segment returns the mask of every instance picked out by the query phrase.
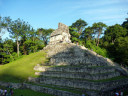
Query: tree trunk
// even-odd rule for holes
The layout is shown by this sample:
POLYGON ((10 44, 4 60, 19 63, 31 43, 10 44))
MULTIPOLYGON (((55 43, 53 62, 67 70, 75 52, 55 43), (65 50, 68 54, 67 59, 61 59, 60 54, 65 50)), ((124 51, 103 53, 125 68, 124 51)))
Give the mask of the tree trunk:
POLYGON ((114 44, 115 40, 116 39, 112 39, 112 44, 114 44))
MULTIPOLYGON (((33 40, 35 46, 37 46, 35 44, 35 40, 33 35, 32 39, 33 37, 32 41, 33 40)), ((34 47, 33 51, 35 54, 36 50, 36 49, 34 47)))
POLYGON ((95 40, 97 46, 97 37, 95 40))
POLYGON ((99 36, 98 36, 97 47, 99 44, 99 36))
POLYGON ((1 64, 3 64, 3 59, 4 59, 2 54, 2 60, 1 64))
POLYGON ((98 38, 97 45, 98 47, 99 43, 99 39, 101 32, 101 30, 99 30, 98 38))
POLYGON ((25 35, 22 39, 23 39, 23 51, 24 55, 27 55, 26 47, 24 41, 25 43, 25 37, 26 39, 25 35))
POLYGON ((19 58, 19 43, 17 38, 17 54, 19 58))

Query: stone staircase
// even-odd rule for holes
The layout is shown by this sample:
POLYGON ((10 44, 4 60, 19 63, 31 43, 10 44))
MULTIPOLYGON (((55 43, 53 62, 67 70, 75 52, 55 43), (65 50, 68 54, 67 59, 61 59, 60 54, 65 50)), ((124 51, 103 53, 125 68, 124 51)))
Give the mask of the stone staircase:
POLYGON ((50 68, 52 67, 48 68, 48 66, 45 70, 47 71, 43 72, 35 72, 35 75, 45 76, 52 77, 65 78, 78 79, 93 80, 98 80, 109 79, 115 77, 120 76, 120 73, 115 71, 114 67, 93 67, 95 68, 91 67, 84 67, 86 68, 82 67, 72 67, 66 66, 68 67, 54 67, 50 68))
POLYGON ((42 72, 40 72, 38 71, 41 71, 41 65, 40 67, 39 65, 34 68, 37 72, 35 72, 35 75, 39 75, 39 77, 37 78, 29 78, 30 80, 31 81, 43 83, 48 84, 63 86, 71 87, 76 88, 80 88, 96 90, 101 90, 106 89, 110 87, 117 87, 114 85, 120 85, 117 83, 123 84, 121 85, 128 83, 128 79, 112 80, 111 79, 111 78, 115 78, 121 76, 119 72, 114 69, 114 67, 94 67, 95 68, 88 67, 82 68, 84 67, 73 67, 69 66, 59 67, 49 67, 49 69, 47 65, 46 69, 45 67, 42 67, 42 72), (121 80, 123 80, 124 81, 120 83, 121 80), (103 70, 101 69, 103 68, 103 70), (43 70, 45 69, 45 71, 43 70), (110 78, 110 82, 109 80, 110 78))

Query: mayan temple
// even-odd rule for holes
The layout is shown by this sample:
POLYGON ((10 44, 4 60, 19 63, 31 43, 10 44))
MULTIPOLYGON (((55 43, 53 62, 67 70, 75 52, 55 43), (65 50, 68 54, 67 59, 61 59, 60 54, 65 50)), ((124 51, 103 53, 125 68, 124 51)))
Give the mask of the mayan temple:
POLYGON ((49 58, 49 63, 48 61, 46 65, 38 65, 34 67, 35 73, 39 77, 29 77, 29 81, 39 84, 43 86, 51 86, 42 91, 43 92, 44 92, 55 95, 56 96, 82 96, 82 94, 85 94, 85 96, 114 96, 113 90, 122 90, 123 88, 127 88, 128 84, 128 79, 124 77, 128 75, 128 74, 127 70, 123 68, 109 59, 105 58, 90 50, 84 47, 77 44, 72 43, 70 39, 69 27, 64 24, 60 23, 58 25, 58 29, 57 29, 52 33, 51 34, 49 44, 42 50, 45 50, 47 54, 47 58, 49 58))

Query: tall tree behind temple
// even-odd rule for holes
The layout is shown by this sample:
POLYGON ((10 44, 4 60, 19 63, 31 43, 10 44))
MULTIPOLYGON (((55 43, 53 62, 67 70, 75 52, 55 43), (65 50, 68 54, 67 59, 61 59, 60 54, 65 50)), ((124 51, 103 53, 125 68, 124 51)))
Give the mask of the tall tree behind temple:
POLYGON ((71 35, 71 41, 74 43, 79 42, 80 44, 79 40, 80 34, 78 32, 74 31, 75 29, 76 28, 69 27, 69 31, 71 35))
POLYGON ((72 22, 72 24, 69 28, 69 31, 71 35, 71 41, 75 43, 78 42, 78 43, 83 45, 84 41, 85 40, 81 40, 84 39, 82 37, 82 33, 85 28, 86 25, 87 27, 87 22, 81 19, 76 20, 73 24, 72 22))
POLYGON ((128 44, 127 29, 122 27, 121 25, 117 24, 116 24, 112 26, 109 26, 106 30, 104 34, 103 41, 103 47, 106 48, 109 54, 109 57, 112 58, 113 58, 113 60, 119 63, 127 64, 128 66, 128 60, 127 62, 128 56, 127 57, 128 53, 127 49, 128 51, 128 46, 127 46, 128 44))
POLYGON ((94 31, 92 27, 88 26, 87 29, 86 27, 82 34, 83 38, 85 38, 87 40, 91 40, 93 37, 94 31))
POLYGON ((113 43, 114 45, 114 43, 117 38, 126 36, 127 32, 126 29, 121 26, 122 25, 117 24, 116 25, 110 26, 108 27, 104 34, 104 40, 110 42, 108 43, 113 43))
POLYGON ((48 43, 50 35, 54 30, 52 29, 47 29, 39 28, 38 30, 37 28, 37 33, 41 40, 43 40, 45 45, 45 47, 48 43))
MULTIPOLYGON (((126 28, 128 31, 128 18, 124 19, 127 20, 122 23, 122 27, 126 28)), ((127 12, 127 14, 128 14, 128 13, 127 12)))
POLYGON ((99 23, 94 23, 92 27, 93 27, 95 35, 97 35, 96 43, 97 47, 99 44, 100 36, 103 32, 103 31, 107 26, 107 25, 101 22, 97 22, 99 23))
POLYGON ((115 53, 115 61, 119 63, 124 64, 128 66, 128 36, 124 37, 120 37, 116 39, 114 46, 116 52, 115 53))
POLYGON ((44 44, 43 40, 40 40, 36 31, 32 28, 31 29, 27 34, 26 37, 27 37, 24 43, 23 42, 22 40, 22 44, 21 42, 22 46, 22 47, 21 47, 23 51, 23 45, 24 46, 25 46, 26 54, 27 54, 31 53, 36 52, 43 49, 44 45, 44 44))
POLYGON ((75 21, 77 22, 72 23, 71 27, 74 28, 76 28, 76 30, 74 30, 80 34, 82 33, 84 28, 85 28, 86 25, 87 27, 87 22, 81 19, 77 20, 75 21))

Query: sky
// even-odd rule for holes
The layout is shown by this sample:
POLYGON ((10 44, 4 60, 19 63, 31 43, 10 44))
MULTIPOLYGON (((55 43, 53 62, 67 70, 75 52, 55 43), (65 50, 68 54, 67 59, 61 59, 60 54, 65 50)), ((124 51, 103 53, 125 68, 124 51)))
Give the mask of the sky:
MULTIPOLYGON (((58 27, 58 23, 60 22, 65 24, 69 26, 77 20, 81 18, 81 19, 85 20, 88 24, 88 26, 91 26, 93 23, 98 22, 102 22, 108 25, 109 26, 116 24, 122 24, 128 16, 128 0, 0 0, 0 16, 4 17, 9 16, 13 19, 11 20, 15 20, 19 18, 27 22, 35 29, 40 28, 44 28, 46 29, 51 28, 55 29, 58 27)), ((9 34, 5 34, 4 37, 5 37, 9 34)))

